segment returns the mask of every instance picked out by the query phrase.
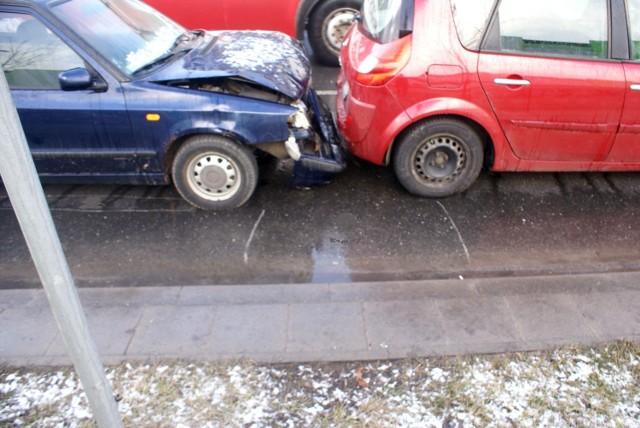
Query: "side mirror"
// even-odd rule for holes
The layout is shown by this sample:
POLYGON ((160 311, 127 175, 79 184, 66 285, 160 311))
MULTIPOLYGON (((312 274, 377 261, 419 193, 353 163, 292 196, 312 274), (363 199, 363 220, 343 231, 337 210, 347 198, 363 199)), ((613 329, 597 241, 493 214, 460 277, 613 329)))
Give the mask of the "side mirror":
POLYGON ((61 89, 64 91, 70 91, 92 89, 100 92, 104 91, 108 88, 105 83, 101 81, 96 81, 89 71, 83 68, 75 68, 59 73, 58 77, 61 89))

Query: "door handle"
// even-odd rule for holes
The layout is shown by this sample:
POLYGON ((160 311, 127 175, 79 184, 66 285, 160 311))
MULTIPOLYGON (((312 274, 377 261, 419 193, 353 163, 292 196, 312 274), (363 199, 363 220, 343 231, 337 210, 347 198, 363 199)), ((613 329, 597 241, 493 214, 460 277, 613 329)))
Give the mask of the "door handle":
POLYGON ((527 86, 531 85, 529 80, 521 79, 497 78, 495 78, 497 79, 494 79, 494 83, 498 85, 509 86, 527 86))
POLYGON ((640 84, 631 84, 630 89, 633 91, 640 91, 640 84))

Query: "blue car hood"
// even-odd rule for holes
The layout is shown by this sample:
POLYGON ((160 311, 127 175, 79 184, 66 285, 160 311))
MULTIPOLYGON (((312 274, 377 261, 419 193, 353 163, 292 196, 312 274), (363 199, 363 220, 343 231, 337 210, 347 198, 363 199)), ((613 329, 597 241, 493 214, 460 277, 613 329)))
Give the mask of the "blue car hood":
POLYGON ((224 31, 222 32, 206 32, 197 46, 179 60, 173 62, 148 78, 151 81, 167 81, 229 77, 235 77, 256 83, 294 99, 299 99, 305 94, 310 84, 311 68, 310 63, 303 51, 300 42, 282 33, 263 31, 224 31))

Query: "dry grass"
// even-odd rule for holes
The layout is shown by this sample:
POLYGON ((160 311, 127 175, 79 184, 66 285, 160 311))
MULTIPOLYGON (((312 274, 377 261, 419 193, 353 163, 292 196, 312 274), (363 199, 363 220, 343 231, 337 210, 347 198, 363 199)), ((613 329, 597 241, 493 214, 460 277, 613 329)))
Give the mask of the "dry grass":
MULTIPOLYGON (((574 347, 547 352, 358 363, 285 365, 260 365, 248 362, 229 364, 193 364, 181 362, 117 366, 108 369, 108 376, 121 399, 119 407, 126 426, 147 427, 215 427, 310 426, 314 427, 463 426, 467 427, 558 426, 640 426, 640 343, 618 342, 595 349, 574 347)), ((0 426, 93 426, 86 412, 88 406, 71 370, 34 370, 19 372, 0 368, 0 426)))

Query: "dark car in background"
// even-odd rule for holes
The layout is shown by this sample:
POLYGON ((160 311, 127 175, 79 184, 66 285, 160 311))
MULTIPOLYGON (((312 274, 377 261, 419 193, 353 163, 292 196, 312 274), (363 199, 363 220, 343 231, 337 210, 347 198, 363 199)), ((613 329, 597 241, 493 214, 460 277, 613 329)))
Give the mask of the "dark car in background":
POLYGON ((377 164, 392 165, 400 182, 413 194, 431 197, 447 196, 465 190, 473 183, 483 166, 494 171, 640 171, 640 0, 538 0, 365 0, 361 19, 348 35, 342 53, 342 69, 337 100, 338 122, 351 151, 357 156, 377 164))
POLYGON ((302 40, 306 32, 315 57, 323 64, 337 66, 339 50, 343 39, 361 6, 363 0, 181 0, 145 0, 147 3, 189 29, 244 29, 253 30, 257 29, 279 31, 302 40))
POLYGON ((2 0, 0 4, 0 59, 39 174, 43 181, 78 183, 173 184, 186 201, 199 208, 233 208, 244 204, 255 191, 258 175, 257 155, 267 154, 281 158, 294 158, 296 176, 306 184, 323 183, 344 167, 331 114, 310 87, 311 74, 309 62, 298 41, 281 33, 230 31, 216 32, 188 31, 138 0, 2 0))

